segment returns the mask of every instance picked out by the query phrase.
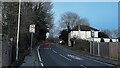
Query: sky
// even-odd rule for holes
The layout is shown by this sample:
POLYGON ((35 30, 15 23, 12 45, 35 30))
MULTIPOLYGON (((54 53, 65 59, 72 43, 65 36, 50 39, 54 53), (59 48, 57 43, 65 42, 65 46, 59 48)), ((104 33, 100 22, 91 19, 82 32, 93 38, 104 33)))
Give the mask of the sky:
POLYGON ((106 29, 110 29, 110 30, 119 28, 118 27, 118 2, 53 2, 53 9, 52 9, 54 13, 54 22, 56 26, 59 26, 59 22, 61 15, 65 13, 66 12, 70 11, 76 13, 82 18, 86 18, 89 22, 91 26, 100 30, 106 29))

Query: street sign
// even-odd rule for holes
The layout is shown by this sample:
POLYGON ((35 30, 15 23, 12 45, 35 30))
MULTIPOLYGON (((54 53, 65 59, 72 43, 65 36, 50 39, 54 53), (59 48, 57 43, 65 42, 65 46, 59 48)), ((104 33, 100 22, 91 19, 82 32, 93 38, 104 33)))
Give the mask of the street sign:
POLYGON ((33 23, 31 26, 30 24, 29 32, 34 33, 35 33, 35 25, 33 23))

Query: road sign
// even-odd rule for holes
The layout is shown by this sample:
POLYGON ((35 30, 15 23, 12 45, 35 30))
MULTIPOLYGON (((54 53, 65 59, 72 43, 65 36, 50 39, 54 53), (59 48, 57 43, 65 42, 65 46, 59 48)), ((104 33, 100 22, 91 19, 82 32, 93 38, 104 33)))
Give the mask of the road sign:
POLYGON ((31 26, 30 24, 29 32, 34 33, 35 33, 35 25, 33 23, 31 26))

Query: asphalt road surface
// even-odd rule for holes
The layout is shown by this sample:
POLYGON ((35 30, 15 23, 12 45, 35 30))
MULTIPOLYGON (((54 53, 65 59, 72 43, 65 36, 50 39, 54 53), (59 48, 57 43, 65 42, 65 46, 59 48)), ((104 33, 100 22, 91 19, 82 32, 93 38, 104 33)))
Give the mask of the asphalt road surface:
POLYGON ((89 58, 84 55, 80 55, 70 50, 68 50, 62 47, 57 44, 50 44, 46 45, 42 45, 39 47, 38 48, 39 53, 38 51, 39 55, 38 53, 39 57, 39 59, 41 63, 41 66, 70 66, 70 67, 72 66, 76 66, 84 68, 93 67, 97 68, 95 67, 109 68, 113 68, 113 65, 105 63, 95 60, 91 58, 89 58))

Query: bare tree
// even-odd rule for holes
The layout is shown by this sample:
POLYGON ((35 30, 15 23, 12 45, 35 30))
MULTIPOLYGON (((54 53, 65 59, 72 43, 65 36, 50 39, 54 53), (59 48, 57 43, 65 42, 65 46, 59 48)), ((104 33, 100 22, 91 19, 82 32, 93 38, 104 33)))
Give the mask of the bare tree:
POLYGON ((13 37, 15 41, 17 29, 17 25, 18 11, 18 4, 16 1, 15 3, 11 2, 3 2, 2 16, 3 32, 4 34, 8 34, 10 38, 13 37))
POLYGON ((53 14, 51 10, 53 5, 52 4, 51 2, 38 2, 40 3, 36 3, 36 4, 33 9, 34 9, 34 20, 36 27, 36 36, 38 39, 38 40, 42 39, 40 40, 45 40, 46 38, 46 33, 49 32, 50 28, 51 30, 53 26, 53 14))
POLYGON ((1 1, 0 6, 0 33, 2 33, 2 6, 3 6, 1 1))
POLYGON ((2 21, 2 3, 0 3, 0 24, 2 21))
MULTIPOLYGON (((29 47, 31 46, 29 46, 31 42, 31 38, 29 30, 29 25, 31 24, 35 24, 36 26, 35 31, 36 31, 33 37, 33 44, 33 48, 35 44, 36 46, 39 39, 38 38, 40 38, 40 40, 43 40, 45 37, 45 33, 42 33, 42 31, 45 32, 49 31, 47 29, 48 27, 51 28, 53 20, 52 20, 53 18, 51 8, 52 10, 52 3, 50 2, 42 2, 38 3, 34 2, 22 2, 20 6, 21 6, 20 15, 21 19, 20 17, 20 26, 19 43, 19 55, 21 57, 17 59, 20 60, 24 58, 25 54, 29 52, 29 47)), ((1 7, 1 1, 0 3, 0 19, 2 16, 2 25, 3 29, 2 30, 3 34, 9 35, 8 36, 9 38, 13 38, 13 45, 16 45, 17 32, 18 22, 17 24, 18 20, 18 12, 19 2, 3 2, 2 5, 2 10, 1 7)), ((11 49, 14 51, 12 51, 14 56, 12 57, 13 59, 14 64, 15 62, 15 57, 16 53, 15 55, 16 46, 15 46, 11 49)), ((1 24, 1 20, 0 22, 1 24)))
POLYGON ((61 17, 60 22, 61 26, 68 29, 68 30, 73 28, 77 22, 80 18, 78 14, 71 12, 68 12, 64 13, 61 17))
POLYGON ((118 30, 119 29, 115 29, 111 30, 112 34, 112 38, 118 38, 119 37, 118 30))
POLYGON ((83 19, 79 19, 77 22, 77 24, 90 26, 90 25, 87 19, 85 18, 81 18, 83 19))
POLYGON ((112 38, 112 34, 110 30, 109 29, 105 29, 100 32, 104 32, 107 36, 108 34, 109 38, 112 38))
POLYGON ((61 27, 66 28, 69 30, 73 28, 77 25, 79 24, 82 25, 86 25, 90 26, 90 24, 89 24, 87 19, 84 18, 80 19, 80 16, 78 14, 71 12, 67 12, 65 13, 61 16, 60 23, 61 27))

